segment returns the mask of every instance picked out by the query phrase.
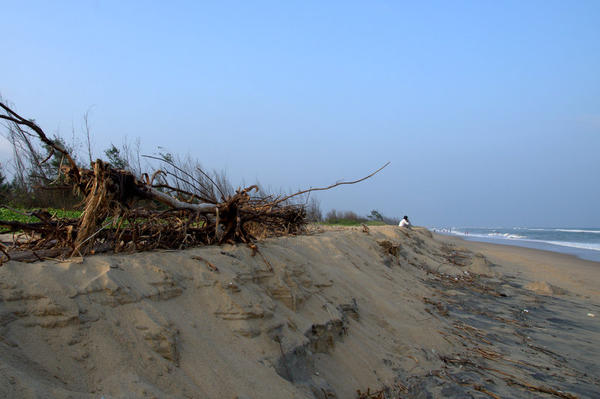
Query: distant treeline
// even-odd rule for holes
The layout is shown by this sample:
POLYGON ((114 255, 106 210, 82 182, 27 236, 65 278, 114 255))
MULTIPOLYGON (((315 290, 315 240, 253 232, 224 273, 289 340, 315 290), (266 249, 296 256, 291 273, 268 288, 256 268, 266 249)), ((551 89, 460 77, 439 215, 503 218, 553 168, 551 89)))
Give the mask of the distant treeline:
MULTIPOLYGON (((61 167, 69 165, 64 155, 50 145, 43 143, 32 130, 19 123, 13 107, 0 96, 2 122, 0 126, 0 133, 10 145, 12 156, 9 162, 0 165, 0 205, 9 205, 20 208, 44 208, 73 209, 83 200, 72 192, 72 185, 66 184, 64 174, 60 173, 61 167)), ((76 132, 75 126, 68 140, 56 133, 48 139, 68 153, 77 166, 84 169, 100 158, 115 168, 131 171, 137 176, 141 176, 141 160, 140 139, 130 142, 125 139, 119 148, 113 144, 101 151, 101 157, 94 153, 88 111, 84 114, 80 132, 76 132)))
POLYGON ((363 216, 351 211, 340 211, 333 209, 328 212, 323 216, 318 200, 312 199, 307 205, 307 216, 309 221, 318 223, 342 225, 379 224, 386 224, 397 225, 400 221, 400 219, 383 215, 377 210, 372 210, 369 215, 363 216))
MULTIPOLYGON (((65 160, 46 146, 39 146, 32 142, 25 142, 27 148, 23 148, 23 133, 19 141, 12 136, 20 133, 9 130, 8 139, 13 146, 13 158, 8 167, 0 163, 0 205, 9 205, 19 208, 43 208, 74 209, 83 199, 73 195, 72 189, 64 184, 64 176, 58 172, 65 160)), ((139 171, 139 142, 135 148, 125 143, 121 149, 113 145, 103 151, 105 160, 118 168, 139 171)), ((87 156, 77 152, 75 145, 67 144, 63 138, 56 136, 52 138, 73 154, 76 162, 81 166, 87 156)), ((93 161, 89 153, 89 161, 93 161)))

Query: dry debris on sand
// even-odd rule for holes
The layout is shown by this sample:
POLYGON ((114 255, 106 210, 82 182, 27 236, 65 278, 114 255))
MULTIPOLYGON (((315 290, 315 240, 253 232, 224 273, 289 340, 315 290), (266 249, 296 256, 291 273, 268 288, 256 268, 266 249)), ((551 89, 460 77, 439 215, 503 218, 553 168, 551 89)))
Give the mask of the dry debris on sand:
POLYGON ((0 269, 0 396, 22 398, 131 398, 340 398, 527 397, 592 398, 600 388, 598 319, 585 316, 588 312, 599 313, 597 297, 582 298, 565 291, 561 296, 539 295, 525 287, 528 282, 501 273, 501 265, 492 264, 483 255, 440 241, 424 229, 400 230, 394 227, 370 227, 368 235, 360 228, 318 228, 307 235, 266 239, 259 244, 264 258, 253 257, 244 245, 213 246, 177 251, 156 251, 125 255, 100 255, 79 259, 33 263, 7 262, 0 269))

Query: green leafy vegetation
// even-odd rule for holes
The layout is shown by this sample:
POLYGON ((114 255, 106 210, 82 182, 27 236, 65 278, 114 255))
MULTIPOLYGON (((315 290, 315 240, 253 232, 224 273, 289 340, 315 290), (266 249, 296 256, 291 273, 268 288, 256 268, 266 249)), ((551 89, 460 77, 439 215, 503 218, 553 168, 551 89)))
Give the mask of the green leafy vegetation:
MULTIPOLYGON (((16 211, 9 209, 4 208, 0 208, 0 220, 9 221, 16 221, 25 223, 40 222, 36 217, 25 215, 39 209, 19 209, 16 211)), ((77 218, 81 215, 82 211, 71 210, 67 210, 48 208, 47 211, 58 218, 77 218)))
POLYGON ((352 219, 338 219, 334 221, 325 221, 318 224, 328 225, 355 226, 359 226, 363 224, 370 226, 376 226, 387 225, 383 221, 375 220, 367 220, 363 221, 352 219))
POLYGON ((110 165, 118 169, 129 169, 129 162, 124 158, 120 149, 113 144, 107 149, 104 152, 110 165))
POLYGON ((376 210, 372 210, 368 216, 363 216, 351 211, 340 211, 332 209, 322 218, 315 221, 325 225, 357 226, 364 224, 369 226, 390 225, 397 225, 400 221, 396 218, 390 218, 383 215, 376 210))

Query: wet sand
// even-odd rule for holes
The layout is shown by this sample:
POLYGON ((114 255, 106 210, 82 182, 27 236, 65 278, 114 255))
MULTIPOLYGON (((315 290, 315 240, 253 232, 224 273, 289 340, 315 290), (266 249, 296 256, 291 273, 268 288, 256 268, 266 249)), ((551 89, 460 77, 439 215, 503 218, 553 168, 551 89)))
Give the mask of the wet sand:
MULTIPOLYGON (((468 350, 478 351, 487 360, 475 366, 470 364, 471 368, 480 372, 508 377, 504 381, 527 389, 532 397, 593 398, 600 397, 600 263, 583 260, 570 255, 520 247, 469 241, 454 237, 436 235, 436 239, 453 247, 483 254, 492 263, 493 275, 486 279, 488 286, 497 282, 499 296, 465 294, 461 299, 447 291, 440 296, 447 300, 450 315, 475 327, 480 339, 485 337, 484 345, 476 341, 468 350)), ((451 365, 461 365, 460 361, 451 365)))
POLYGON ((542 250, 502 244, 496 244, 464 240, 458 237, 435 234, 437 240, 454 244, 468 249, 475 252, 481 252, 491 261, 501 267, 501 272, 515 276, 533 282, 544 282, 562 288, 577 296, 585 296, 596 301, 600 301, 600 262, 584 260, 572 255, 542 250))

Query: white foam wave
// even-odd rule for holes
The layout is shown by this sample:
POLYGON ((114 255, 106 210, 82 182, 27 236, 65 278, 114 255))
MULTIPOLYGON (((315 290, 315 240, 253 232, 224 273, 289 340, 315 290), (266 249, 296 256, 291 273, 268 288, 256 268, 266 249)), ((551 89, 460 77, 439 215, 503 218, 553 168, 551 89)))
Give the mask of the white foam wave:
POLYGON ((479 233, 475 233, 465 232, 457 230, 453 230, 449 233, 456 235, 468 237, 494 238, 515 239, 523 239, 527 237, 515 234, 505 233, 500 233, 496 232, 483 234, 479 233))
MULTIPOLYGON (((569 247, 583 249, 598 251, 600 251, 600 244, 586 243, 573 242, 555 241, 541 241, 540 239, 540 242, 548 243, 553 245, 569 247)), ((533 241, 539 241, 537 240, 530 240, 533 241)))
POLYGON ((574 242, 562 241, 546 240, 528 239, 527 237, 506 233, 494 233, 484 234, 470 233, 457 230, 453 230, 450 234, 468 237, 473 237, 499 239, 516 240, 524 242, 534 242, 559 246, 590 250, 596 251, 600 251, 600 243, 590 243, 574 242))
POLYGON ((583 233, 587 233, 600 234, 600 230, 586 230, 580 229, 554 229, 554 231, 566 232, 583 233))
POLYGON ((537 231, 558 232, 564 232, 581 233, 585 233, 600 234, 600 230, 580 229, 573 229, 551 228, 526 228, 520 227, 514 229, 519 230, 537 231))
POLYGON ((502 233, 501 233, 488 233, 487 236, 492 237, 500 237, 508 239, 522 239, 527 237, 519 235, 518 234, 502 233))

